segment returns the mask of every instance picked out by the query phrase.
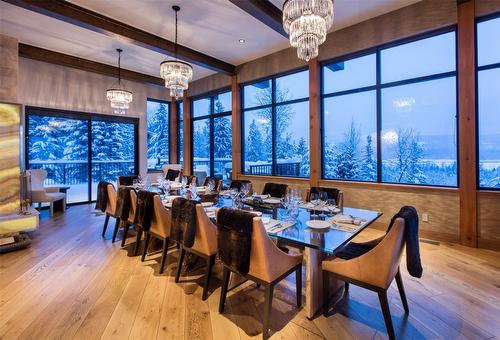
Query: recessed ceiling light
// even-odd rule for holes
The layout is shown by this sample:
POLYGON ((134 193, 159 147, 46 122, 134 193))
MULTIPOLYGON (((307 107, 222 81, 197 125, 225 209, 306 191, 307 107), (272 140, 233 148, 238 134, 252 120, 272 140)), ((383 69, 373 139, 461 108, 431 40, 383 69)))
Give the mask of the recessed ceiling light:
POLYGON ((238 39, 239 43, 245 43, 245 39, 239 39, 239 41, 238 39))

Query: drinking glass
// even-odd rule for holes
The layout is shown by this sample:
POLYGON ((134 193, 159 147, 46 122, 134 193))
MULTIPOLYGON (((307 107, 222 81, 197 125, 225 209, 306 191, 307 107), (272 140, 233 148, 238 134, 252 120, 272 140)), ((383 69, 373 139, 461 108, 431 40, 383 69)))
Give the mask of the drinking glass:
POLYGON ((183 175, 181 182, 181 183, 184 188, 187 184, 187 179, 188 181, 187 177, 184 177, 183 175))
POLYGON ((336 200, 331 198, 327 200, 326 204, 326 208, 329 213, 329 215, 333 215, 336 207, 336 200))

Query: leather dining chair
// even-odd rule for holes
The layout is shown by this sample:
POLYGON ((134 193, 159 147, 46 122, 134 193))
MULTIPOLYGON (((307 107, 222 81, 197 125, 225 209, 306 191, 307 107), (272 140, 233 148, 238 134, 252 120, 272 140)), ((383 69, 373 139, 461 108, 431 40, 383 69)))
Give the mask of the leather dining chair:
POLYGON ((58 201, 62 201, 62 208, 64 212, 66 205, 66 194, 59 191, 59 187, 45 187, 44 182, 48 175, 47 171, 44 169, 34 169, 29 171, 31 178, 31 187, 32 203, 38 203, 39 211, 42 203, 48 202, 50 207, 50 216, 52 217, 54 213, 54 202, 58 201))
MULTIPOLYGON (((400 261, 405 244, 404 237, 405 222, 403 218, 396 218, 392 226, 386 235, 376 240, 365 243, 368 247, 377 244, 370 250, 364 254, 348 260, 338 258, 322 261, 323 279, 323 294, 324 300, 323 313, 325 317, 328 315, 329 303, 329 279, 332 277, 346 282, 346 292, 348 289, 348 284, 350 283, 378 293, 381 306, 388 334, 390 339, 394 339, 395 337, 387 296, 387 291, 395 278, 406 315, 410 313, 399 268, 400 261)), ((357 244, 362 246, 365 244, 357 244)))
POLYGON ((145 232, 145 237, 143 255, 142 253, 141 261, 144 261, 147 254, 149 244, 151 236, 152 236, 163 241, 163 245, 162 254, 159 273, 162 274, 164 270, 164 266, 166 261, 168 249, 170 241, 171 219, 171 211, 166 208, 163 204, 159 195, 154 196, 154 213, 152 217, 150 230, 145 232))
POLYGON ((192 253, 204 259, 205 259, 207 266, 204 283, 202 299, 206 300, 208 296, 208 290, 213 264, 214 266, 217 250, 217 228, 210 220, 201 204, 196 204, 196 229, 193 247, 188 248, 181 244, 180 247, 181 252, 179 258, 177 271, 175 281, 178 284, 184 259, 186 252, 192 253))
MULTIPOLYGON (((253 217, 252 234, 250 253, 249 271, 243 277, 265 287, 264 317, 263 320, 263 338, 267 339, 269 335, 270 314, 272 309, 272 303, 274 288, 277 284, 289 275, 294 272, 296 273, 296 298, 297 306, 300 307, 302 303, 302 264, 303 256, 300 254, 287 254, 278 248, 269 237, 262 221, 260 217, 253 217)), ((228 290, 229 281, 232 270, 229 264, 224 263, 223 279, 219 305, 219 313, 223 313, 226 298, 228 290)))
POLYGON ((105 213, 106 214, 105 221, 102 233, 102 237, 105 237, 105 235, 110 217, 116 218, 115 219, 115 229, 118 228, 118 227, 120 220, 116 214, 117 193, 113 185, 108 183, 107 188, 107 197, 108 195, 105 213))
POLYGON ((286 196, 287 192, 288 186, 287 184, 273 183, 266 183, 262 192, 262 195, 268 195, 272 197, 278 198, 282 198, 286 196))
POLYGON ((123 237, 121 246, 124 247, 126 242, 127 237, 130 226, 133 226, 134 224, 135 213, 137 201, 137 195, 135 191, 131 189, 130 194, 130 207, 129 214, 126 225, 125 224, 124 231, 124 235, 123 237))
POLYGON ((211 180, 214 184, 214 191, 219 192, 222 190, 222 181, 221 179, 217 179, 214 177, 206 177, 204 181, 203 186, 207 187, 209 183, 211 180))

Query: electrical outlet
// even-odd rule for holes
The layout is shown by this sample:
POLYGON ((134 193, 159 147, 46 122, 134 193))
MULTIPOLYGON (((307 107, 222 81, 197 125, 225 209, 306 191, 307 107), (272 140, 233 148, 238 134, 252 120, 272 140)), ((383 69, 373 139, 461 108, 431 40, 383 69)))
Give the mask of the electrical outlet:
POLYGON ((423 222, 427 222, 425 223, 429 222, 429 217, 428 213, 424 213, 423 212, 422 217, 423 222))

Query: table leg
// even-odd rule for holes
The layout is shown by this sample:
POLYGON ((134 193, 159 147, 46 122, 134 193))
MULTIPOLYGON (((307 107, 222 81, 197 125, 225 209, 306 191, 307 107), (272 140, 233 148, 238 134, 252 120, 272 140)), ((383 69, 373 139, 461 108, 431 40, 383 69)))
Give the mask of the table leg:
MULTIPOLYGON (((304 248, 304 254, 306 278, 305 286, 306 290, 306 299, 305 308, 307 319, 313 319, 317 312, 321 310, 323 302, 323 289, 321 263, 324 254, 320 251, 309 247, 304 248)), ((342 284, 343 283, 333 278, 330 282, 330 291, 335 293, 342 284)))

